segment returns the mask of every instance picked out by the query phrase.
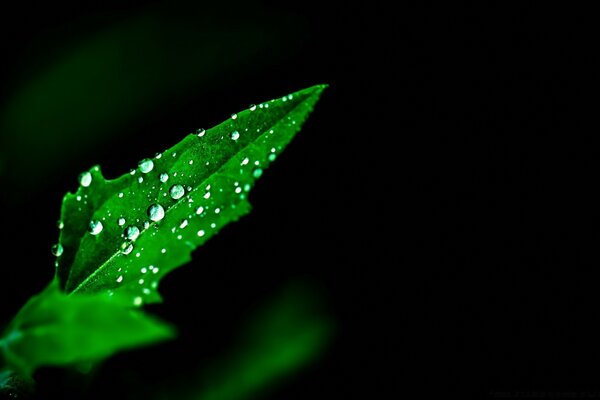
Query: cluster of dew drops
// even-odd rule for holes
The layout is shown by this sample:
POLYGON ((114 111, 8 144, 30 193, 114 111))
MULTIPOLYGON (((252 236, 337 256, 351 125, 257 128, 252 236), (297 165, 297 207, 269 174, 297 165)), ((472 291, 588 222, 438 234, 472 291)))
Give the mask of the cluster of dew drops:
MULTIPOLYGON (((134 248, 133 243, 141 233, 140 229, 134 225, 130 225, 124 228, 123 236, 125 240, 120 247, 120 252, 125 255, 130 254, 134 248)), ((165 216, 165 211, 162 205, 155 203, 148 207, 147 214, 150 221, 159 223, 165 216)), ((168 194, 174 200, 180 200, 186 193, 186 188, 179 184, 171 185, 168 194)), ((90 220, 87 231, 94 236, 100 235, 104 228, 103 223, 99 220, 90 220)), ((149 174, 154 168, 154 162, 147 157, 138 163, 139 171, 143 174, 149 174)), ((90 187, 94 176, 88 171, 79 175, 79 184, 83 187, 90 187)), ((62 245, 59 243, 52 246, 52 254, 58 258, 63 254, 64 250, 62 245)), ((157 275, 159 268, 152 266, 141 268, 141 273, 151 272, 157 275)), ((234 130, 229 135, 230 140, 237 141, 241 136, 240 131, 234 130)), ((269 103, 262 103, 258 106, 253 104, 249 106, 250 111, 269 107, 269 103)), ((170 176, 166 173, 161 173, 158 177, 161 183, 166 183, 170 176)), ((257 166, 252 173, 255 178, 259 178, 263 172, 261 168, 257 166)), ((195 131, 198 137, 204 137, 206 129, 201 128, 195 131)), ((268 157, 269 161, 274 161, 276 149, 272 148, 268 157)), ((127 224, 125 218, 120 217, 117 222, 121 228, 127 224)), ((140 305, 143 300, 139 297, 134 298, 134 304, 140 305)), ((201 206, 196 209, 196 214, 202 214, 205 208, 201 206)), ((64 228, 64 222, 58 221, 57 225, 60 231, 64 228)), ((293 95, 283 96, 282 101, 292 100, 293 95)), ((205 235, 205 230, 199 230, 196 234, 200 237, 205 235)), ((119 275, 116 280, 118 284, 124 280, 123 275, 119 275)), ((241 166, 247 165, 250 160, 244 157, 241 166)), ((235 193, 240 194, 242 190, 236 183, 235 193)), ((179 226, 183 229, 188 224, 186 219, 179 226)), ((150 222, 145 220, 144 229, 149 228, 150 222)), ((250 185, 246 184, 243 190, 247 192, 250 188, 250 185)), ((142 175, 138 179, 138 183, 142 183, 144 179, 142 175)), ((236 120, 238 114, 232 114, 231 119, 236 120)), ((163 155, 157 152, 156 159, 160 159, 163 155)), ((138 283, 143 284, 145 279, 140 279, 138 283)), ((145 288, 144 293, 149 294, 149 289, 145 288)), ((135 170, 131 170, 131 175, 135 175, 135 170)), ((81 196, 77 196, 77 200, 82 201, 81 196)), ((210 196, 210 192, 207 192, 204 197, 210 196)), ((156 288, 156 281, 151 285, 156 288)), ((123 197, 123 193, 119 193, 119 197, 123 197)), ((166 249, 162 249, 162 253, 166 253, 166 249)), ((54 264, 58 267, 58 259, 54 264)), ((218 207, 215 212, 219 212, 218 207)))

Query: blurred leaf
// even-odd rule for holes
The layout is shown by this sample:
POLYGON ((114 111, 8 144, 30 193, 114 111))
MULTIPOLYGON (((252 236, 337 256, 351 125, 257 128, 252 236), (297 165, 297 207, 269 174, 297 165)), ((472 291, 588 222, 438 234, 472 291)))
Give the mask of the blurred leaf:
POLYGON ((55 282, 44 291, 30 300, 15 317, 0 342, 0 347, 9 367, 28 377, 39 366, 61 365, 100 360, 118 351, 153 343, 173 337, 175 332, 168 325, 138 311, 127 308, 100 295, 81 295, 69 296, 58 290, 58 286, 55 282))
POLYGON ((277 385, 280 381, 314 361, 323 353, 334 331, 333 321, 321 310, 313 292, 304 287, 296 286, 286 289, 280 297, 262 310, 241 333, 236 347, 227 358, 194 378, 193 382, 181 382, 169 393, 163 393, 161 398, 171 398, 174 392, 178 399, 219 400, 239 400, 248 398, 277 385))
POLYGON ((60 237, 60 255, 57 259, 57 276, 66 293, 103 292, 137 306, 159 301, 160 297, 156 289, 159 281, 166 273, 190 260, 191 252, 229 223, 249 212, 248 193, 255 181, 297 133, 317 102, 326 85, 319 85, 264 103, 241 112, 217 126, 204 132, 188 135, 178 144, 152 159, 141 160, 138 169, 115 180, 106 181, 97 166, 81 176, 81 185, 75 194, 67 194, 63 201, 61 217, 64 224, 60 237))
MULTIPOLYGON (((216 23, 215 14, 221 15, 225 10, 212 10, 200 7, 187 10, 180 1, 173 4, 161 4, 92 34, 82 34, 81 41, 62 51, 44 48, 46 60, 40 55, 35 62, 43 66, 30 72, 26 81, 7 98, 4 109, 0 111, 0 130, 5 138, 0 150, 9 159, 11 168, 20 171, 18 182, 25 184, 53 171, 55 165, 65 160, 61 155, 67 155, 71 158, 94 148, 99 144, 113 139, 112 135, 122 134, 129 124, 187 94, 196 93, 200 84, 204 88, 224 80, 231 80, 229 70, 259 68, 262 64, 275 62, 278 53, 292 51, 297 46, 299 26, 283 16, 273 18, 258 5, 247 6, 242 10, 227 10, 227 24, 216 23), (269 50, 269 62, 262 56, 265 49, 269 50)), ((71 38, 80 36, 76 31, 69 34, 71 38)))

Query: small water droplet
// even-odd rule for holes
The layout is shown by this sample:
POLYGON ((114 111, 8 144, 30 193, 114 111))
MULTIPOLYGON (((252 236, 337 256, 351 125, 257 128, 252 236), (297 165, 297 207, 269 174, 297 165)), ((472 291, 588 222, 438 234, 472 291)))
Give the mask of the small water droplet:
POLYGON ((143 273, 143 274, 147 273, 147 268, 143 267, 142 269, 141 267, 141 273, 143 273))
POLYGON ((92 181, 92 176, 90 172, 83 172, 83 173, 79 175, 79 181, 81 186, 86 187, 90 186, 90 185, 92 181))
POLYGON ((117 283, 121 283, 123 280, 123 276, 121 275, 116 279, 117 283))
POLYGON ((130 169, 130 175, 135 175, 136 171, 135 169, 130 169))
POLYGON ((230 134, 230 138, 235 141, 239 140, 240 134, 237 130, 235 131, 234 131, 230 134))
POLYGON ((103 230, 103 226, 101 222, 96 220, 91 220, 88 227, 89 232, 93 235, 97 235, 103 230))
POLYGON ((145 284, 144 283, 144 279, 142 278, 143 279, 139 279, 138 283, 141 285, 145 284))
POLYGON ((56 244, 52 246, 51 251, 54 256, 59 257, 63 254, 63 246, 60 244, 56 244))
POLYGON ((161 253, 164 254, 165 254, 167 250, 165 249, 167 248, 163 248, 162 250, 161 248, 161 253))
POLYGON ((142 298, 138 296, 134 298, 134 305, 137 306, 141 306, 143 302, 142 298))
POLYGON ((270 155, 269 153, 268 160, 272 162, 273 161, 276 159, 276 155, 273 153, 271 153, 270 155))
POLYGON ((189 165, 192 165, 194 161, 192 160, 190 160, 189 163, 189 165))
POLYGON ((162 157, 162 153, 156 153, 155 156, 156 159, 160 159, 162 157))
POLYGON ((235 189, 235 193, 241 193, 242 189, 241 187, 238 187, 235 189))
POLYGON ((182 185, 176 184, 178 185, 174 185, 170 188, 169 193, 172 199, 176 200, 179 199, 184 196, 185 192, 185 190, 182 185))
POLYGON ((147 212, 150 219, 155 222, 159 221, 163 219, 165 214, 164 208, 159 204, 153 204, 148 208, 147 212))
POLYGON ((140 176, 138 179, 138 183, 142 183, 144 181, 143 177, 140 176))
POLYGON ((154 164, 152 160, 150 159, 143 159, 145 160, 140 161, 138 165, 141 172, 145 174, 148 173, 153 170, 154 166, 154 164))
POLYGON ((147 295, 149 295, 151 293, 150 289, 146 288, 143 288, 143 293, 147 295))
POLYGON ((82 197, 78 195, 76 198, 77 201, 81 201, 82 197))
POLYGON ((256 178, 258 178, 262 175, 263 171, 261 168, 255 168, 253 172, 253 176, 256 178))
POLYGON ((215 223, 211 223, 210 227, 211 225, 211 228, 215 229, 213 228, 216 228, 216 224, 215 223))
POLYGON ((231 118, 234 120, 238 119, 237 118, 237 114, 233 113, 232 115, 231 113, 231 118))
POLYGON ((251 189, 251 185, 249 184, 245 184, 244 186, 244 190, 247 191, 249 191, 251 189))
POLYGON ((197 129, 196 133, 198 137, 202 137, 204 136, 206 131, 204 130, 206 129, 201 128, 199 129, 197 129))
POLYGON ((125 218, 122 217, 118 219, 118 224, 119 226, 123 226, 126 222, 125 218))
POLYGON ((244 160, 242 160, 241 165, 243 166, 247 164, 248 164, 249 160, 249 158, 244 158, 244 160))
POLYGON ((188 224, 188 220, 186 219, 185 219, 181 222, 180 227, 181 229, 185 228, 188 224))
POLYGON ((251 104, 249 107, 250 112, 251 111, 255 111, 257 107, 255 104, 251 104))
POLYGON ((205 235, 205 231, 204 230, 200 230, 197 232, 197 236, 202 237, 205 235))
POLYGON ((121 246, 121 252, 126 255, 130 254, 133 250, 133 244, 130 242, 123 242, 121 246))
POLYGON ((124 195, 121 191, 118 196, 119 198, 123 198, 124 195))
POLYGON ((133 225, 127 227, 124 233, 125 237, 129 240, 135 241, 139 236, 140 232, 139 228, 133 225))
POLYGON ((57 226, 59 230, 62 230, 64 228, 64 224, 63 221, 59 220, 58 222, 57 220, 57 226))
POLYGON ((211 195, 211 194, 212 193, 208 192, 203 196, 205 199, 209 199, 211 195))
POLYGON ((147 229, 151 226, 150 225, 149 221, 145 221, 143 225, 144 227, 144 229, 147 229))
POLYGON ((199 215, 203 213, 204 211, 204 207, 201 206, 196 209, 196 214, 199 215))
POLYGON ((214 210, 215 214, 219 214, 221 210, 220 208, 217 208, 214 210))
POLYGON ((161 173, 159 177, 160 181, 164 183, 168 181, 169 177, 170 176, 166 173, 161 173))

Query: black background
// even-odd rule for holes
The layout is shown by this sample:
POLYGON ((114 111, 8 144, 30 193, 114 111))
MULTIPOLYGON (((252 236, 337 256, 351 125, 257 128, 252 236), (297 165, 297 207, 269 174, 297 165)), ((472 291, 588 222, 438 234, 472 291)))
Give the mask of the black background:
MULTIPOLYGON (((196 261, 169 276, 161 287, 166 303, 151 310, 179 327, 181 339, 153 350, 122 354, 108 361, 90 384, 83 384, 74 397, 95 398, 135 394, 141 381, 150 393, 164 375, 174 376, 218 355, 228 344, 241 318, 291 280, 301 279, 318 288, 339 329, 331 347, 319 362, 264 395, 267 399, 325 398, 336 399, 397 398, 455 393, 485 397, 597 396, 600 389, 596 268, 597 215, 595 130, 585 123, 594 100, 584 101, 590 84, 585 77, 595 64, 594 48, 586 45, 591 29, 584 10, 552 9, 546 5, 478 6, 469 3, 388 7, 373 2, 333 6, 311 3, 264 2, 264 6, 302 20, 307 32, 298 51, 250 73, 242 66, 215 86, 171 103, 133 123, 115 140, 95 149, 94 154, 70 154, 61 171, 34 184, 20 184, 19 171, 3 168, 1 198, 3 242, 1 317, 6 320, 52 277, 50 246, 56 239, 55 223, 63 192, 74 189, 76 175, 93 164, 101 164, 107 176, 114 176, 136 164, 141 155, 161 150, 163 132, 186 132, 196 127, 198 108, 210 127, 238 108, 242 99, 271 98, 318 82, 331 84, 302 132, 264 177, 251 196, 254 209, 250 216, 224 230, 195 256, 196 261), (173 364, 166 373, 157 370, 159 363, 173 364)), ((4 88, 10 93, 12 78, 26 61, 39 38, 54 33, 67 38, 75 20, 94 19, 90 31, 143 7, 109 2, 98 5, 49 5, 34 9, 23 6, 3 15, 4 88)), ((38 373, 41 390, 64 397, 70 375, 49 368, 38 373)), ((195 6, 227 24, 230 5, 195 6)))

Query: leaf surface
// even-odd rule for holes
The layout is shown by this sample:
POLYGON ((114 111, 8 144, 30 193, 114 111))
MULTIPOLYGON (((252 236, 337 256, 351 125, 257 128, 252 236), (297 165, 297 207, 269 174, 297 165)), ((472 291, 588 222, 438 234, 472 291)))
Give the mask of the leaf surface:
POLYGON ((218 232, 222 227, 249 212, 248 192, 263 172, 275 159, 300 129, 326 86, 318 85, 283 97, 259 104, 236 114, 214 128, 188 135, 180 143, 152 158, 142 160, 137 168, 115 180, 105 180, 97 166, 80 177, 81 184, 75 194, 68 193, 62 202, 60 248, 56 274, 61 287, 67 293, 106 293, 136 306, 161 301, 157 289, 159 280, 168 272, 190 260, 192 251, 218 232))
POLYGON ((16 316, 0 341, 0 345, 6 363, 12 370, 19 371, 28 377, 38 367, 48 365, 65 365, 81 362, 97 361, 109 356, 118 351, 152 343, 174 337, 174 331, 170 326, 137 310, 125 307, 101 294, 92 294, 68 296, 54 283, 44 291, 30 300, 16 316))

